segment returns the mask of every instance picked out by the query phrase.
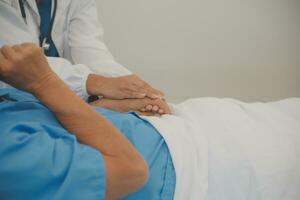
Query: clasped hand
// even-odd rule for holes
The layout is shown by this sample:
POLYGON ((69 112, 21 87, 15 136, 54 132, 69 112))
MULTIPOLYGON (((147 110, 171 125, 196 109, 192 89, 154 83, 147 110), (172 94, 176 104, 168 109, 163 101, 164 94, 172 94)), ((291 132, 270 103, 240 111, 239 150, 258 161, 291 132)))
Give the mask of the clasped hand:
MULTIPOLYGON (((115 78, 108 78, 92 74, 88 77, 87 84, 88 94, 106 97, 102 101, 93 103, 96 105, 104 107, 121 112, 135 111, 143 115, 156 115, 171 114, 170 110, 166 102, 165 102, 163 93, 155 89, 135 75, 132 75, 115 78)), ((1 80, 19 89, 35 94, 37 94, 50 79, 58 79, 57 75, 52 71, 41 49, 35 45, 30 43, 23 43, 25 44, 10 46, 3 46, 0 50, 0 80, 1 80)))
POLYGON ((89 94, 92 95, 103 96, 105 99, 91 103, 95 106, 103 107, 120 112, 124 112, 135 111, 142 115, 159 116, 165 114, 170 114, 170 110, 167 104, 164 99, 164 95, 162 92, 155 89, 135 75, 124 76, 115 78, 109 78, 103 77, 96 75, 90 75, 88 79, 87 89, 89 94))

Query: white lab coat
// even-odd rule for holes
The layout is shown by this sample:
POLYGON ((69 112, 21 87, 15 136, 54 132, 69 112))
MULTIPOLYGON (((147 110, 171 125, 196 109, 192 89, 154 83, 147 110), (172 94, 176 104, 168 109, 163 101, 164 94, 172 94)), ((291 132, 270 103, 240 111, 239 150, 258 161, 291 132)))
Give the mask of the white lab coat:
MULTIPOLYGON (((59 76, 80 96, 84 98, 87 98, 86 87, 86 81, 88 74, 93 73, 113 77, 132 74, 131 72, 116 62, 110 52, 102 41, 103 34, 103 30, 98 20, 97 6, 95 0, 58 0, 57 10, 52 32, 52 38, 57 48, 59 55, 63 58, 49 58, 50 65, 59 76)), ((24 2, 27 19, 27 24, 23 19, 21 14, 18 0, 0 0, 0 39, 6 43, 11 45, 26 42, 31 42, 39 44, 39 30, 40 18, 35 0, 27 0, 24 2)))

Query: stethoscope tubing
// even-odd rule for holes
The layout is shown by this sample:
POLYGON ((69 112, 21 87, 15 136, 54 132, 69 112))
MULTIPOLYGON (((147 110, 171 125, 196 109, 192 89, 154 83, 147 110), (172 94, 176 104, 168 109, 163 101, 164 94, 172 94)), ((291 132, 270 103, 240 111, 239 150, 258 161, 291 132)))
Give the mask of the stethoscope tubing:
MULTIPOLYGON (((57 10, 57 0, 54 0, 54 8, 52 16, 50 22, 50 26, 48 34, 45 38, 41 38, 40 41, 40 47, 44 49, 45 50, 49 50, 46 48, 49 48, 49 44, 47 44, 48 39, 49 40, 52 40, 52 32, 55 19, 57 10)), ((27 24, 27 17, 25 9, 24 2, 26 0, 19 0, 20 9, 22 17, 23 18, 25 23, 27 24)))
POLYGON ((22 16, 23 20, 24 18, 25 23, 27 23, 27 18, 25 10, 25 8, 23 0, 19 0, 20 9, 22 16))

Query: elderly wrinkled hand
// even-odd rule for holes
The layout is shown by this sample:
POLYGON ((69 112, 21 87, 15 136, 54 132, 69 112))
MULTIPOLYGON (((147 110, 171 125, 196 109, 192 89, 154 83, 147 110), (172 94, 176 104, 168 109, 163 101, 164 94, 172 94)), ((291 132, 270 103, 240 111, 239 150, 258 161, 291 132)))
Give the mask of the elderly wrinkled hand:
POLYGON ((102 96, 106 98, 113 99, 141 99, 147 97, 154 99, 164 99, 164 94, 160 91, 153 88, 147 83, 135 75, 131 75, 118 77, 114 78, 105 77, 92 74, 88 77, 87 84, 87 90, 90 95, 102 96))
POLYGON ((40 48, 34 44, 28 43, 23 43, 25 44, 10 46, 3 46, 0 50, 0 80, 1 80, 19 89, 32 93, 38 92, 41 87, 50 79, 57 78, 56 74, 52 71, 43 53, 41 48, 40 48))
MULTIPOLYGON (((42 90, 47 83, 48 82, 54 79, 58 79, 57 75, 52 71, 41 48, 31 43, 25 43, 20 45, 8 46, 3 46, 0 50, 0 80, 5 82, 19 89, 35 94, 42 90)), ((96 84, 92 87, 95 93, 99 92, 102 95, 112 100, 105 99, 105 104, 113 110, 120 111, 133 111, 138 112, 143 115, 156 115, 171 114, 170 110, 163 98, 163 93, 154 89, 135 75, 132 75, 115 78, 107 78, 103 77, 99 85, 96 84), (118 99, 124 101, 112 101, 118 99)), ((104 101, 100 102, 103 104, 104 101)))

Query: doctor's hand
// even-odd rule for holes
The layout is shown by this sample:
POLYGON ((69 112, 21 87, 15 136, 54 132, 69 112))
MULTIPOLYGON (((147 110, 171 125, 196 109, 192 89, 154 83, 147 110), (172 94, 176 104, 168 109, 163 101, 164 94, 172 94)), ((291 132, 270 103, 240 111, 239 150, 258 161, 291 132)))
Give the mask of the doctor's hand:
POLYGON ((164 94, 160 91, 153 88, 148 84, 144 81, 139 78, 138 76, 134 75, 123 76, 114 78, 110 78, 92 74, 90 74, 87 81, 87 90, 90 95, 102 96, 106 98, 113 99, 141 99, 147 97, 154 99, 164 99, 164 94))
POLYGON ((0 50, 0 80, 1 80, 19 89, 24 90, 28 92, 33 93, 37 92, 48 80, 53 79, 59 79, 56 75, 50 68, 41 48, 40 48, 34 44, 28 43, 12 46, 3 46, 0 50))

